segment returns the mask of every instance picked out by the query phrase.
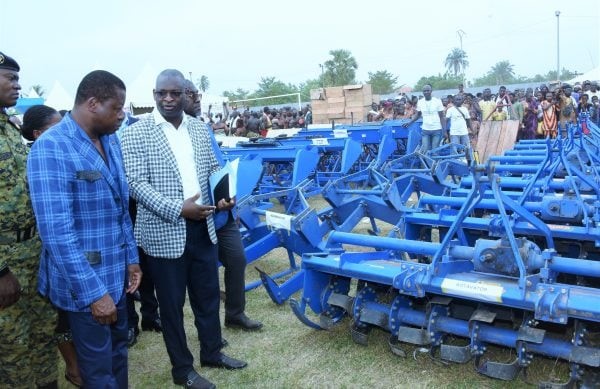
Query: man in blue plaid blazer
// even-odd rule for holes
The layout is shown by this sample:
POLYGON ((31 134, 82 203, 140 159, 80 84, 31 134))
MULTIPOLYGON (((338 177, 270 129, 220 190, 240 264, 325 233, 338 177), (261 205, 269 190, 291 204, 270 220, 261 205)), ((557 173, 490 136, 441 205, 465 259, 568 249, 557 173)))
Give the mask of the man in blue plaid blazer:
POLYGON ((216 236, 213 215, 216 209, 228 210, 234 205, 224 201, 212 206, 208 190, 209 175, 219 168, 213 149, 208 128, 200 121, 184 114, 183 109, 185 98, 185 79, 181 72, 169 68, 159 74, 153 91, 156 107, 152 113, 124 130, 122 140, 125 166, 132 197, 136 200, 138 208, 135 233, 138 244, 148 255, 148 267, 154 280, 163 329, 163 335, 172 366, 172 376, 175 383, 190 388, 210 388, 215 386, 199 375, 193 368, 193 357, 187 345, 183 319, 183 308, 187 289, 201 345, 200 360, 202 366, 235 369, 246 367, 246 363, 221 354, 221 334, 219 316, 220 291, 218 281, 216 236))
POLYGON ((70 322, 84 386, 92 388, 124 388, 128 387, 127 368, 127 318, 125 292, 133 293, 139 285, 141 278, 136 244, 128 211, 128 189, 118 139, 114 134, 124 117, 125 85, 121 80, 109 72, 98 70, 85 76, 78 87, 74 108, 61 122, 44 133, 34 144, 29 155, 27 170, 32 202, 43 246, 40 266, 38 290, 44 295, 49 297, 53 304, 66 311, 70 322))

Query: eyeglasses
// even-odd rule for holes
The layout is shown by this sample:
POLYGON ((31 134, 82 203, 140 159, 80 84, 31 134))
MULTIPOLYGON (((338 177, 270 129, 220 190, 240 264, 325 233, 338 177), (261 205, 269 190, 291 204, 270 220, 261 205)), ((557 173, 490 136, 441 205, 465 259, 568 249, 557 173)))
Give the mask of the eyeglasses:
POLYGON ((202 98, 202 94, 198 92, 194 92, 187 90, 186 89, 186 94, 192 98, 194 100, 199 99, 197 98, 202 98))
POLYGON ((173 98, 179 98, 182 96, 183 92, 182 90, 155 90, 154 93, 158 98, 159 96, 162 100, 163 99, 170 95, 173 98))

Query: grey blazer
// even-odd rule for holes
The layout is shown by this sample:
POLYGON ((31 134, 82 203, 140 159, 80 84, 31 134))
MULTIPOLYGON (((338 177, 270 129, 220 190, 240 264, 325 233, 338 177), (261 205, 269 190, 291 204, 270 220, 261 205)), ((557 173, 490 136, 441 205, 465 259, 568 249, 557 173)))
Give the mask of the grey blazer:
MULTIPOLYGON (((125 168, 131 196, 137 201, 137 217, 134 230, 137 243, 148 255, 164 258, 178 258, 183 255, 186 239, 186 221, 180 214, 184 203, 182 181, 175 157, 163 131, 155 122, 153 115, 147 116, 123 130, 122 147, 125 168)), ((209 130, 204 123, 197 119, 188 116, 188 129, 194 151, 198 181, 202 189, 203 204, 209 204, 208 187, 208 179, 211 173, 220 168, 213 149, 209 130)), ((214 229, 213 219, 211 215, 207 220, 209 231, 214 229)), ((211 237, 216 244, 214 232, 211 237)))

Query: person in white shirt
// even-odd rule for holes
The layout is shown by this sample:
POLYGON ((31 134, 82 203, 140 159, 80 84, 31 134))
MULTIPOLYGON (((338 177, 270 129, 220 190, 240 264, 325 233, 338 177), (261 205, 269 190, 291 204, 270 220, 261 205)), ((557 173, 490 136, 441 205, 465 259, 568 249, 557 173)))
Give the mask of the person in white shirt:
POLYGON ((450 119, 450 142, 454 144, 458 144, 470 147, 468 132, 468 128, 470 127, 470 116, 468 110, 464 107, 462 105, 464 99, 462 95, 458 94, 453 98, 454 105, 449 108, 446 113, 446 119, 450 119))
POLYGON ((440 145, 443 133, 442 132, 445 127, 445 122, 444 107, 440 99, 432 96, 432 85, 426 84, 422 90, 424 98, 418 101, 415 114, 409 122, 403 124, 403 127, 408 127, 422 116, 423 120, 421 127, 421 153, 425 153, 430 150, 437 148, 440 145))

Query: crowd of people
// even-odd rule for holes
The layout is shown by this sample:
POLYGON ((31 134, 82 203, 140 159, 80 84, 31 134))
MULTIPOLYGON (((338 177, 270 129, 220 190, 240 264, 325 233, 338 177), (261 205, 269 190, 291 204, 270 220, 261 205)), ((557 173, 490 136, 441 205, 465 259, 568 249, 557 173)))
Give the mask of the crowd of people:
MULTIPOLYGON (((419 118, 428 119, 424 129, 430 131, 441 130, 433 140, 433 145, 439 145, 444 136, 453 143, 457 142, 461 143, 465 140, 451 139, 457 121, 466 128, 471 146, 476 146, 478 132, 482 122, 490 120, 517 120, 519 124, 518 139, 555 138, 559 135, 559 127, 565 132, 565 124, 570 122, 575 123, 579 114, 584 114, 594 123, 600 125, 600 90, 597 81, 585 81, 580 85, 573 86, 565 83, 550 89, 545 83, 534 89, 530 88, 522 90, 508 91, 505 86, 500 86, 496 94, 492 94, 491 88, 487 88, 475 95, 465 92, 462 84, 458 86, 457 93, 439 99, 431 96, 431 85, 425 85, 422 96, 399 96, 395 99, 388 99, 378 103, 373 103, 372 108, 367 117, 367 121, 377 121, 390 119, 414 121, 419 118), (424 115, 422 110, 431 108, 431 103, 436 103, 434 112, 424 115), (443 118, 452 118, 448 124, 443 118)), ((423 138, 421 147, 425 150, 432 149, 429 139, 423 138)))
POLYGON ((302 109, 298 109, 288 106, 283 107, 279 109, 268 107, 264 107, 261 111, 253 110, 246 106, 241 112, 235 104, 230 107, 224 101, 223 106, 223 113, 211 114, 212 106, 209 106, 208 112, 200 114, 198 117, 212 128, 215 134, 220 134, 252 138, 259 137, 265 137, 267 133, 270 129, 274 129, 303 128, 312 123, 312 113, 310 104, 305 105, 302 109))
POLYGON ((246 368, 247 362, 223 354, 222 350, 227 344, 221 333, 218 262, 224 265, 225 309, 224 326, 250 331, 261 329, 263 324, 246 316, 244 282, 246 260, 235 213, 235 198, 214 198, 208 179, 223 163, 211 128, 200 120, 200 93, 178 70, 166 69, 158 75, 153 93, 157 109, 140 119, 124 114, 126 86, 116 75, 99 69, 88 74, 80 81, 72 111, 60 113, 48 106, 33 106, 25 113, 21 129, 11 121, 5 110, 15 105, 20 93, 18 61, 0 52, 0 198, 0 337, 0 387, 23 388, 58 388, 58 347, 66 363, 65 378, 75 386, 94 388, 128 388, 128 346, 134 345, 139 323, 132 297, 140 289, 142 330, 161 332, 172 367, 172 381, 187 388, 215 388, 214 384, 197 373, 184 329, 183 310, 187 292, 200 345, 200 367, 231 369, 246 368), (30 149, 22 143, 22 137, 32 141, 30 149))

